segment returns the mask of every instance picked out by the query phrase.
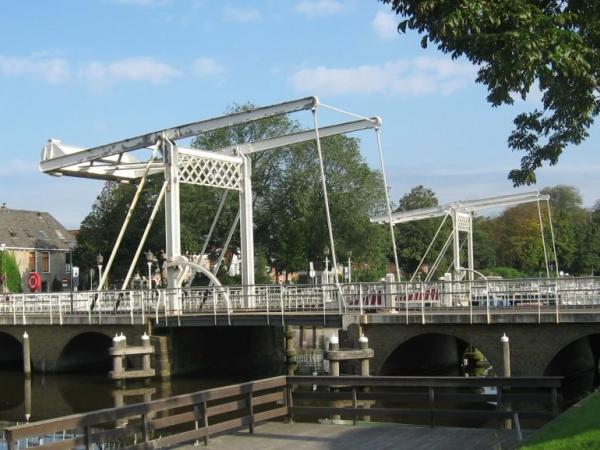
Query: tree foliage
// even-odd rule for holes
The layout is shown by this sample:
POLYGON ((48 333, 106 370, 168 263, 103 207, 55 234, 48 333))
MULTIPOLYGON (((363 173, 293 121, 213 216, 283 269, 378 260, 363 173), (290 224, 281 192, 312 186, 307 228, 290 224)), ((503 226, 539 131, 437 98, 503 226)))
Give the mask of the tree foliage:
MULTIPOLYGON (((543 189, 542 193, 550 195, 551 218, 554 229, 550 229, 550 216, 545 202, 540 202, 540 210, 535 202, 507 208, 495 216, 475 216, 473 228, 475 267, 486 274, 502 276, 506 278, 546 275, 544 247, 541 235, 540 214, 542 218, 550 275, 554 276, 556 272, 554 251, 552 243, 552 232, 554 232, 557 257, 560 271, 574 275, 588 275, 600 272, 600 209, 585 210, 582 206, 582 199, 578 190, 571 186, 559 185, 543 189)), ((411 276, 433 237, 441 219, 434 219, 396 225, 400 264, 406 278, 411 276)), ((399 210, 433 206, 438 203, 434 192, 422 186, 417 186, 401 198, 399 210)), ((452 227, 448 223, 448 228, 442 231, 425 263, 430 263, 438 254, 452 227)), ((441 276, 448 266, 451 258, 446 258, 435 276, 441 276)), ((466 248, 461 249, 461 260, 466 261, 466 248)))
MULTIPOLYGON (((317 267, 323 266, 324 248, 329 245, 316 147, 313 142, 251 154, 255 245, 257 282, 266 282, 265 266, 274 266, 280 273, 307 270, 309 260, 317 267)), ((368 265, 379 277, 385 273, 386 253, 389 243, 385 230, 369 222, 369 217, 382 209, 384 205, 382 182, 378 172, 370 169, 360 154, 358 139, 338 136, 322 140, 325 167, 337 254, 341 261, 351 254, 353 260, 368 265)), ((135 186, 107 183, 82 225, 79 240, 80 259, 93 268, 96 255, 99 251, 107 258, 135 191, 135 186)), ((223 194, 223 190, 182 184, 180 188, 182 251, 196 253, 201 249, 223 194)), ((209 150, 298 131, 299 124, 282 115, 203 134, 193 141, 192 146, 209 150)), ((144 190, 116 261, 111 279, 123 279, 153 206, 163 177, 149 179, 149 187, 144 190)), ((230 191, 208 249, 209 255, 216 260, 239 208, 238 193, 230 191)), ((161 209, 156 219, 146 248, 157 250, 164 248, 164 213, 161 209)), ((252 104, 233 106, 227 113, 252 109, 252 104)), ((239 226, 229 247, 234 249, 239 247, 239 226)), ((138 266, 141 274, 146 273, 144 257, 138 266)), ((218 275, 225 280, 229 280, 223 267, 218 275)))
POLYGON ((488 87, 487 100, 494 106, 513 103, 515 94, 524 99, 537 86, 543 95, 541 108, 517 115, 514 121, 515 127, 508 140, 511 149, 524 152, 520 168, 511 171, 509 177, 516 186, 536 182, 535 171, 545 162, 556 164, 562 151, 570 144, 578 144, 588 137, 588 131, 600 110, 600 2, 584 0, 483 0, 461 1, 433 0, 379 0, 390 5, 394 11, 404 17, 397 27, 402 33, 411 28, 423 34, 422 46, 426 48, 428 41, 436 44, 439 49, 455 58, 464 56, 479 67, 477 81, 488 87))
POLYGON ((0 270, 1 268, 0 277, 1 281, 0 285, 7 287, 9 292, 16 293, 22 293, 21 275, 14 254, 8 251, 4 251, 0 253, 0 270))

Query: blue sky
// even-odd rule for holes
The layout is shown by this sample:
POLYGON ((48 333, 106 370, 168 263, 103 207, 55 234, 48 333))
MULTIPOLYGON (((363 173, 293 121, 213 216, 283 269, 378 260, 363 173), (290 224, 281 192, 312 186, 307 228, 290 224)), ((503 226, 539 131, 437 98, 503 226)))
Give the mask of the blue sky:
MULTIPOLYGON (((506 173, 517 166, 521 155, 507 149, 506 141, 516 112, 535 108, 538 95, 510 107, 492 108, 485 101, 485 88, 474 83, 475 69, 466 61, 455 61, 433 48, 422 50, 418 34, 398 35, 395 30, 396 19, 385 6, 374 0, 217 1, 213 0, 26 0, 4 4, 0 22, 0 199, 12 208, 46 210, 70 227, 76 227, 89 210, 103 183, 97 181, 50 177, 37 171, 41 149, 48 138, 57 138, 72 145, 93 146, 161 128, 219 115, 232 103, 252 102, 263 105, 316 94, 323 102, 369 116, 380 115, 384 121, 382 132, 388 174, 394 201, 417 183, 432 187, 442 202, 514 192, 506 173)), ((538 173, 538 187, 563 183, 578 186, 588 207, 600 198, 600 184, 594 179, 600 168, 599 133, 595 126, 587 143, 567 151, 557 167, 545 168, 538 173)), ((363 133, 364 156, 376 168, 372 133, 363 133)))

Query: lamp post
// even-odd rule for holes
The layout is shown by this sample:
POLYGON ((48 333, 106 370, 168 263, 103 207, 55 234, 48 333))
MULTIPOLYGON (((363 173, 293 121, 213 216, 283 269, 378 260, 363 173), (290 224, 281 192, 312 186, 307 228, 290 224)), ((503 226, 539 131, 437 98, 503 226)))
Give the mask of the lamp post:
POLYGON ((96 258, 97 265, 98 269, 98 275, 99 279, 98 283, 98 290, 102 290, 103 287, 101 286, 102 280, 102 274, 103 260, 103 256, 99 253, 96 258))
POLYGON ((6 285, 7 283, 5 271, 5 264, 4 260, 5 258, 6 244, 2 243, 1 245, 0 243, 0 260, 1 264, 0 271, 0 276, 2 283, 2 293, 6 293, 6 285))
POLYGON ((352 274, 351 257, 352 253, 351 250, 348 254, 348 283, 351 283, 352 281, 352 277, 351 279, 352 274))
POLYGON ((325 269, 324 274, 326 278, 326 282, 324 283, 323 283, 323 279, 321 284, 329 284, 329 261, 328 257, 330 252, 329 247, 326 245, 324 249, 323 253, 325 257, 325 269))
POLYGON ((148 272, 148 289, 151 290, 152 288, 152 267, 153 263, 156 259, 155 255, 153 254, 151 250, 148 250, 145 254, 147 262, 148 272))

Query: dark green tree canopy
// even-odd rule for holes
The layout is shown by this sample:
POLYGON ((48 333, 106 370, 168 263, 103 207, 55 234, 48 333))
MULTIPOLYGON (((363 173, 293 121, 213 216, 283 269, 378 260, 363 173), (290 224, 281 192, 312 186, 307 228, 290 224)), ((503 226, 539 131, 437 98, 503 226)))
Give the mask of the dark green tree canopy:
POLYGON ((515 128, 507 141, 511 148, 525 153, 521 160, 521 167, 510 172, 509 177, 515 185, 531 184, 536 182, 535 171, 545 162, 556 164, 562 151, 570 144, 580 144, 588 135, 588 131, 600 109, 600 2, 593 0, 484 0, 459 1, 437 0, 379 0, 391 5, 393 10, 404 18, 397 27, 402 33, 411 28, 423 34, 422 46, 426 47, 428 42, 436 43, 439 49, 455 58, 464 56, 479 67, 477 81, 487 86, 489 93, 487 99, 494 106, 514 103, 514 93, 525 98, 536 83, 542 93, 542 108, 518 115, 514 120, 515 128))

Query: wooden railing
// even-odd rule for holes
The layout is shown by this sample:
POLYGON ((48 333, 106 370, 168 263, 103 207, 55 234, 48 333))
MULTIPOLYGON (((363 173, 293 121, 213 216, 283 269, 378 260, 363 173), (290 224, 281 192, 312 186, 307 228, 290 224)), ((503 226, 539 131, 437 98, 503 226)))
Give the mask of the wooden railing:
POLYGON ((513 420, 519 434, 519 419, 548 419, 558 414, 561 377, 514 377, 510 378, 480 377, 438 377, 280 376, 142 403, 63 417, 6 428, 5 432, 8 450, 29 448, 30 443, 39 448, 64 449, 82 447, 89 449, 117 443, 119 448, 142 449, 169 447, 181 443, 207 439, 212 435, 246 427, 253 433, 255 423, 280 418, 310 417, 321 418, 334 416, 353 420, 355 424, 361 417, 391 421, 419 417, 432 425, 439 419, 448 418, 513 420), (61 432, 65 439, 48 442, 46 436, 61 432), (484 393, 483 387, 495 389, 494 393, 484 393))
POLYGON ((288 391, 293 393, 288 406, 289 416, 324 417, 337 416, 357 421, 359 417, 380 418, 397 421, 409 418, 428 422, 433 426, 438 419, 516 420, 525 419, 548 420, 559 413, 559 390, 563 377, 377 377, 343 376, 333 382, 332 377, 287 376, 288 391), (487 394, 482 388, 488 388, 487 394), (535 404, 538 408, 532 409, 535 404))
POLYGON ((32 437, 38 437, 35 448, 56 449, 69 449, 83 446, 87 449, 99 447, 104 443, 120 442, 122 448, 138 449, 161 448, 206 438, 211 435, 248 426, 252 432, 255 423, 286 416, 288 412, 285 399, 286 393, 286 376, 281 376, 157 400, 115 408, 111 408, 88 413, 78 414, 6 428, 5 433, 8 449, 27 449, 32 437), (62 433, 71 438, 46 443, 44 437, 54 433, 62 433), (25 440, 27 444, 18 446, 20 440, 25 440))

